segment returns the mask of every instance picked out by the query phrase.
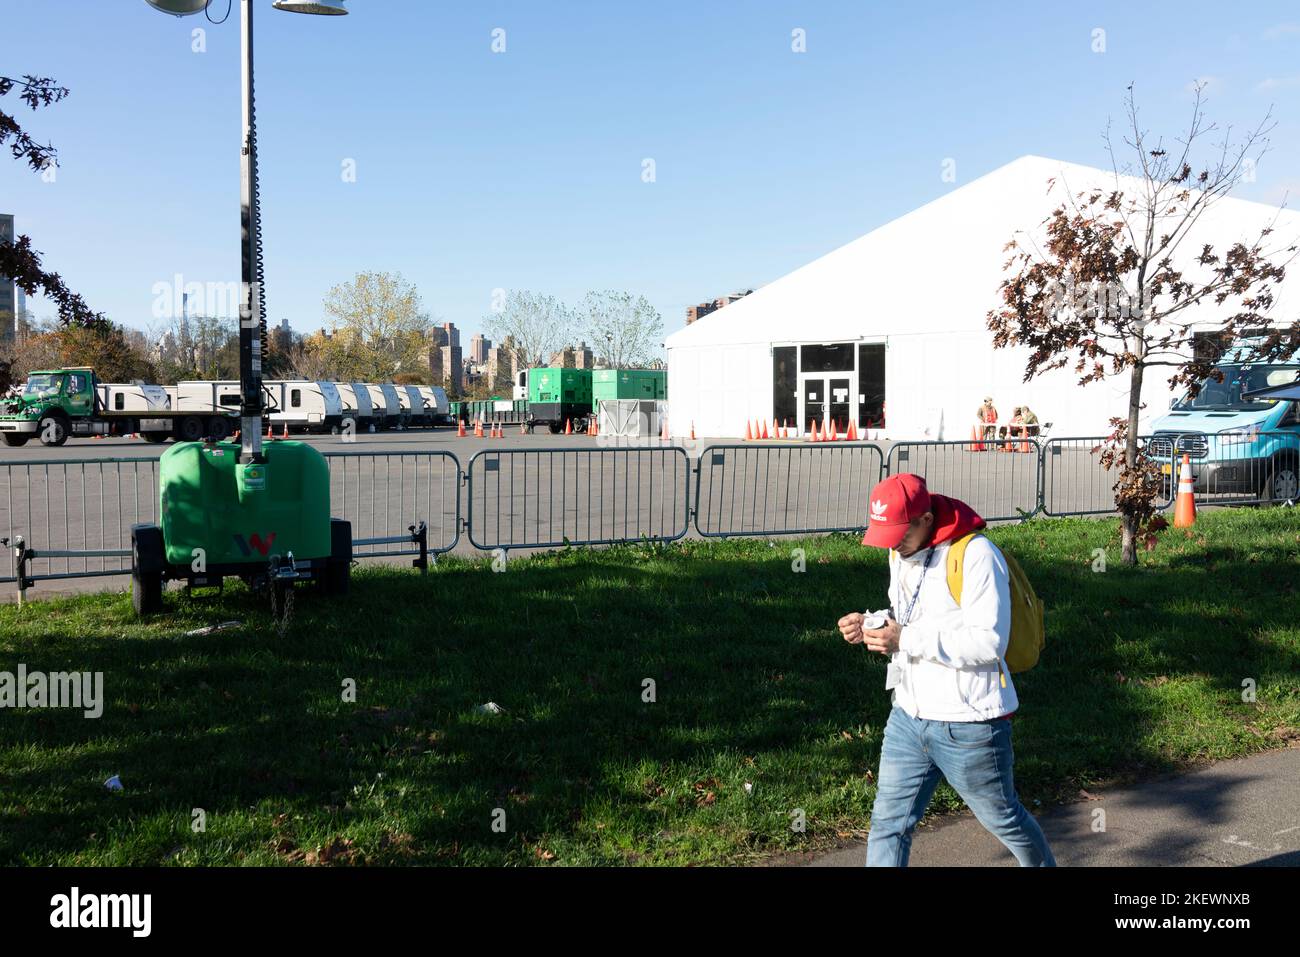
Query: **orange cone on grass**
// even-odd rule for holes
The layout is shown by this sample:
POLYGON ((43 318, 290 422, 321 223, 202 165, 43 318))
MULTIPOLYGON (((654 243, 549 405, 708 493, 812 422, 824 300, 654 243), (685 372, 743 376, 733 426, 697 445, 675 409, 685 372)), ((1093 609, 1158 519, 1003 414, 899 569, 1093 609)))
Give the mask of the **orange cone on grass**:
POLYGON ((1196 510, 1194 494, 1194 481, 1192 476, 1188 454, 1184 454, 1179 475, 1179 481, 1175 508, 1174 527, 1183 528, 1192 526, 1196 519, 1196 510))

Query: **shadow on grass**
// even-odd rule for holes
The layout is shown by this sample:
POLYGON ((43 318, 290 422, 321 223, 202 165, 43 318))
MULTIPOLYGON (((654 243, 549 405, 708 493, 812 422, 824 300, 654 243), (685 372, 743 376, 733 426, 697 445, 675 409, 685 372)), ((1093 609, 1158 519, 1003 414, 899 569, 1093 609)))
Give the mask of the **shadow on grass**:
MULTIPOLYGON (((10 712, 0 726, 0 861, 155 863, 178 859, 208 862, 299 860, 306 849, 346 833, 356 847, 340 859, 373 862, 532 863, 558 845, 564 861, 721 860, 799 844, 788 829, 793 808, 807 809, 810 829, 823 835, 850 820, 866 826, 888 701, 884 660, 844 643, 833 626, 840 614, 880 605, 888 578, 882 557, 839 539, 809 541, 807 572, 792 573, 789 549, 752 543, 733 547, 580 551, 493 575, 484 564, 451 563, 426 577, 384 570, 357 575, 350 597, 330 602, 303 593, 288 634, 275 636, 264 607, 242 591, 212 603, 168 597, 177 620, 134 633, 127 598, 99 598, 81 636, 67 635, 58 615, 32 622, 5 645, 8 658, 38 669, 103 670, 109 705, 96 722, 63 711, 10 712), (185 629, 231 617, 248 626, 204 637, 182 637, 185 629), (208 814, 204 836, 189 830, 194 807, 208 814), (118 773, 127 790, 109 794, 101 781, 118 773), (505 813, 506 833, 491 830, 497 808, 505 813), (505 709, 502 715, 476 713, 489 700, 505 709), (356 683, 355 703, 342 697, 348 681, 356 683)), ((1185 762, 1272 746, 1250 723, 1262 707, 1240 703, 1241 680, 1254 677, 1263 703, 1282 688, 1294 704, 1299 663, 1294 609, 1256 597, 1293 577, 1295 567, 1195 567, 1192 563, 1092 574, 1085 563, 1043 560, 1016 551, 1049 608, 1048 647, 1039 667, 1015 678, 1022 704, 1015 723, 1018 790, 1048 800, 1115 777, 1170 770, 1185 762)), ((957 806, 947 791, 932 807, 957 806)))

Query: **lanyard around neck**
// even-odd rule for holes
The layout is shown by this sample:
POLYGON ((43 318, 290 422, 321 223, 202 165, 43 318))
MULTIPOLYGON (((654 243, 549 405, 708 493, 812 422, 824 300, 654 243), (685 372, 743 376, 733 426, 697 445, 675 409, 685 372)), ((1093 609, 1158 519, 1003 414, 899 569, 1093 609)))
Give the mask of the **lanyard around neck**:
POLYGON ((935 546, 931 546, 927 552, 925 561, 918 582, 914 591, 904 610, 904 617, 898 624, 905 625, 911 621, 913 609, 919 597, 919 592, 923 583, 934 554, 935 546))

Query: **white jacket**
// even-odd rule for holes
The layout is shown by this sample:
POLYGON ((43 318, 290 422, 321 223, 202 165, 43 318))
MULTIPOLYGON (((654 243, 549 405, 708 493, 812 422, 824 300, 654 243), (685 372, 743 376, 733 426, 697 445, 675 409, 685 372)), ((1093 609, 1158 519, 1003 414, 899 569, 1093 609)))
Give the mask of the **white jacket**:
POLYGON ((1011 614, 1008 567, 999 548, 980 534, 968 543, 964 557, 962 603, 959 607, 949 591, 946 569, 949 542, 937 546, 921 581, 928 547, 904 559, 890 552, 890 601, 894 617, 903 624, 899 652, 892 656, 885 688, 893 690, 893 703, 914 717, 946 721, 974 721, 999 717, 1018 709, 1018 698, 1010 673, 1002 659, 1008 647, 1011 614), (920 589, 909 619, 903 617, 920 580, 920 589))

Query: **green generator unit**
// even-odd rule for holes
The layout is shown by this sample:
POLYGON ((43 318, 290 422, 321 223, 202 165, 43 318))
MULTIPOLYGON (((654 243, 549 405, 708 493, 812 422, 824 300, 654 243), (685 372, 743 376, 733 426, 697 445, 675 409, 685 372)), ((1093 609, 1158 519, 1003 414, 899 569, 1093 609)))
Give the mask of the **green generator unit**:
POLYGON ((538 425, 546 425, 552 434, 560 433, 569 422, 574 432, 585 432, 593 409, 593 371, 588 369, 548 367, 528 370, 528 386, 529 392, 527 429, 531 432, 538 425))
POLYGON ((593 399, 595 404, 607 400, 663 400, 667 398, 667 372, 662 370, 626 369, 600 369, 593 372, 593 399))
POLYGON ((268 585, 285 587, 296 581, 314 581, 327 594, 344 594, 349 587, 352 543, 350 522, 330 518, 330 477, 324 457, 310 445, 293 441, 268 441, 263 448, 263 462, 240 464, 241 445, 234 443, 199 442, 174 445, 161 456, 159 467, 161 525, 135 525, 131 529, 133 604, 138 615, 161 611, 164 582, 171 580, 185 581, 191 586, 220 586, 226 577, 238 577, 254 588, 268 585))

